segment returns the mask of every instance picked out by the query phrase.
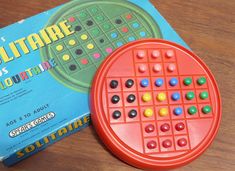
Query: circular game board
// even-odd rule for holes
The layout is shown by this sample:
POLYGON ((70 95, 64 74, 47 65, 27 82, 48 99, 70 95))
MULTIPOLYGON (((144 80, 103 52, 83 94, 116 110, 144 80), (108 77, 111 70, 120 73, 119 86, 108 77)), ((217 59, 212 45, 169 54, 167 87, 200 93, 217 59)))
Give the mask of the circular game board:
POLYGON ((221 118, 221 104, 219 90, 212 74, 204 63, 194 54, 185 48, 173 43, 162 40, 154 39, 146 39, 127 44, 114 52, 106 59, 97 72, 92 87, 91 97, 92 117, 92 121, 99 135, 105 144, 117 157, 130 164, 143 169, 170 169, 184 165, 192 161, 206 150, 213 140, 218 130, 221 118))
POLYGON ((77 91, 84 92, 88 91, 95 72, 105 57, 109 55, 112 51, 126 43, 143 38, 161 38, 161 34, 158 26, 154 19, 145 11, 136 5, 125 0, 118 0, 114 1, 102 0, 93 1, 89 0, 85 1, 75 1, 70 3, 59 10, 49 21, 48 26, 58 23, 67 19, 72 26, 72 29, 76 31, 76 33, 72 35, 53 43, 47 47, 43 48, 42 53, 43 62, 55 57, 56 64, 58 64, 56 68, 50 72, 56 79, 65 85, 77 91))

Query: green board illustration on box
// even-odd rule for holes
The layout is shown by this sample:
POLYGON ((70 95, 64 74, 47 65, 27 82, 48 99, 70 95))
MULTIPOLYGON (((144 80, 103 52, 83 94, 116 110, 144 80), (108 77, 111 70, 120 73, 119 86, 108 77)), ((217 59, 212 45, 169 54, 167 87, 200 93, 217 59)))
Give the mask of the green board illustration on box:
POLYGON ((95 1, 76 1, 66 5, 62 8, 49 20, 48 25, 56 24, 62 21, 67 20, 72 27, 71 30, 75 32, 75 33, 42 49, 42 56, 44 61, 47 61, 54 57, 58 66, 50 72, 56 79, 65 85, 77 91, 86 92, 89 90, 91 82, 96 70, 105 58, 117 48, 129 42, 143 38, 162 38, 161 32, 156 21, 145 11, 138 6, 125 0, 121 0, 111 1, 107 0, 95 1))

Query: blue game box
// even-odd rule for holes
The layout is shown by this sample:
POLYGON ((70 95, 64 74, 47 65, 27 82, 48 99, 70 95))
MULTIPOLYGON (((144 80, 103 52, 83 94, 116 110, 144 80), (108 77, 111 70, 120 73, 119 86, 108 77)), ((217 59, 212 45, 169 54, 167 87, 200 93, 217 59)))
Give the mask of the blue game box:
POLYGON ((116 49, 126 43, 143 38, 159 38, 169 40, 180 44, 187 47, 184 42, 148 0, 95 0, 75 0, 30 18, 23 20, 4 28, 0 28, 0 130, 1 134, 0 149, 0 159, 5 165, 10 166, 42 150, 65 137, 82 129, 90 124, 89 95, 89 91, 94 73, 105 58, 116 49))

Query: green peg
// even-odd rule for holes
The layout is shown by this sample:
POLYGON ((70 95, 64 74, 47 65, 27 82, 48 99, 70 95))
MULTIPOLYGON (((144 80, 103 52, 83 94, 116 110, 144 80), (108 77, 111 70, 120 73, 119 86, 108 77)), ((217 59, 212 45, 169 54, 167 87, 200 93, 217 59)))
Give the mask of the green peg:
POLYGON ((189 100, 190 100, 194 99, 195 95, 194 92, 188 92, 186 95, 186 99, 189 100))
POLYGON ((192 83, 192 78, 185 78, 184 81, 184 85, 187 86, 191 85, 192 83))
POLYGON ((211 112, 211 107, 209 106, 205 106, 202 108, 202 112, 205 114, 207 114, 211 112))
POLYGON ((199 85, 204 85, 206 82, 206 78, 204 77, 202 77, 198 79, 197 82, 199 85))
POLYGON ((188 110, 188 113, 191 115, 193 115, 197 113, 197 108, 195 106, 191 106, 188 110))
POLYGON ((208 92, 201 92, 200 94, 200 98, 203 100, 208 98, 209 97, 208 92))

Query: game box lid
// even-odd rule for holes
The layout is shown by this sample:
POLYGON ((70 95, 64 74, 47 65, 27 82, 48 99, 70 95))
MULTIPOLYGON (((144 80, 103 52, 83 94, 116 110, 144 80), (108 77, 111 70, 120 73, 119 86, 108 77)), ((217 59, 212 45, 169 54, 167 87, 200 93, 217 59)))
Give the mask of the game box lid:
POLYGON ((0 29, 0 128, 1 132, 0 151, 0 158, 7 165, 11 165, 45 148, 49 145, 87 126, 90 122, 89 97, 90 84, 96 70, 104 59, 112 52, 120 46, 127 43, 138 39, 151 37, 160 38, 176 42, 188 48, 185 43, 148 0, 117 0, 113 1, 105 0, 74 0, 55 8, 11 25, 0 29))

